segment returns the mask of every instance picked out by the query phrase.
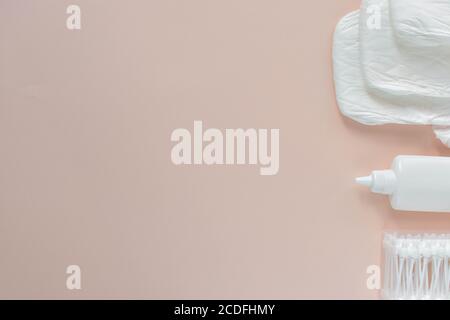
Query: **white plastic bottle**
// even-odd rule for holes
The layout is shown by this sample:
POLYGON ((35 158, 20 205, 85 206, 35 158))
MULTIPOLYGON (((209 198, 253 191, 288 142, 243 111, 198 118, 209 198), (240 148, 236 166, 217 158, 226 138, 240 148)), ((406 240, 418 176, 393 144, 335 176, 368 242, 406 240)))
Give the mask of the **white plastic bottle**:
POLYGON ((397 156, 394 161, 391 170, 373 171, 370 176, 357 178, 356 182, 370 188, 372 192, 389 195, 391 204, 394 209, 404 211, 437 212, 446 212, 450 213, 450 157, 405 156, 397 156))

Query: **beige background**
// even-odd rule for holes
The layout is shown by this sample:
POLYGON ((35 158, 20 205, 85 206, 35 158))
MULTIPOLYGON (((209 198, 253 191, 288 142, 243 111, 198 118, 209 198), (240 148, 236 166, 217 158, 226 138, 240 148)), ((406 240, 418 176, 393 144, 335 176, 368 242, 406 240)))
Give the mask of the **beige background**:
POLYGON ((301 0, 181 0, 123 1, 0 0, 0 298, 260 298, 273 299, 328 298, 377 298, 379 293, 366 289, 366 266, 380 263, 382 231, 387 230, 450 230, 450 219, 443 215, 394 213, 386 200, 354 185, 353 177, 388 167, 397 154, 450 155, 426 127, 364 127, 340 116, 334 97, 331 60, 332 32, 339 18, 359 6, 359 1, 301 0), (280 173, 275 177, 261 177, 257 167, 175 167, 170 160, 170 133, 177 127, 192 128, 193 120, 202 120, 207 128, 281 128, 280 173), (80 4, 82 11, 82 31, 68 31, 65 26, 67 4, 80 4), (82 266, 82 291, 67 291, 65 268, 72 263, 82 266))

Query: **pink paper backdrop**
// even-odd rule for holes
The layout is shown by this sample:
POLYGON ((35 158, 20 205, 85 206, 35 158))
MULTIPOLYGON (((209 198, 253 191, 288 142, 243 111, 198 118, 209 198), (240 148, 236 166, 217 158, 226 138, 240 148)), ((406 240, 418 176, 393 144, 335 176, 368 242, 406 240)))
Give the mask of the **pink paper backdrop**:
POLYGON ((388 167, 397 154, 450 155, 434 137, 429 127, 366 127, 341 117, 336 104, 332 78, 331 47, 333 30, 340 17, 359 7, 359 1, 253 0, 151 0, 41 1, 1 0, 0 5, 0 298, 151 298, 376 299, 379 292, 366 289, 367 266, 380 263, 382 232, 389 229, 419 231, 450 230, 450 218, 442 214, 394 213, 385 197, 374 195, 353 183, 354 177, 388 167), (280 128, 280 173, 273 177, 262 177, 254 166, 175 167, 170 160, 170 132, 179 127, 192 129, 193 120, 202 120, 206 128, 280 128), (72 263, 82 268, 82 291, 67 291, 65 268, 72 263), (65 25, 67 5, 78 4, 82 11, 82 31, 68 31, 65 25))

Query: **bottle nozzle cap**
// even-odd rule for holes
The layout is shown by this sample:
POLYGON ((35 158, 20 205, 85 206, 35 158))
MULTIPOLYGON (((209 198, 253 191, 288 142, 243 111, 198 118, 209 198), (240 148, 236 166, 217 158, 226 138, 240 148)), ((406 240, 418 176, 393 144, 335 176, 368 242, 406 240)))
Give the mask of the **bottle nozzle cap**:
POLYGON ((394 192, 396 184, 396 174, 391 170, 384 170, 382 171, 373 171, 372 175, 364 177, 360 177, 355 179, 356 183, 370 188, 372 192, 388 195, 390 195, 394 192))
POLYGON ((364 177, 359 177, 355 179, 356 183, 364 186, 371 187, 373 182, 372 176, 368 176, 364 177))

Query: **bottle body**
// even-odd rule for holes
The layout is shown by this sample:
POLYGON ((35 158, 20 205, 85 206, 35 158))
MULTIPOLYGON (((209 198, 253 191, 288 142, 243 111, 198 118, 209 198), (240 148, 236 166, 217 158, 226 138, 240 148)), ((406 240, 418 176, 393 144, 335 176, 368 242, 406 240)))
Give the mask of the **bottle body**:
POLYGON ((390 196, 390 201, 393 208, 397 210, 408 211, 433 212, 450 212, 450 157, 401 156, 399 156, 393 161, 392 169, 396 177, 396 181, 394 190, 390 196))
POLYGON ((398 156, 395 159, 390 170, 374 171, 370 176, 357 178, 355 182, 368 187, 375 193, 383 194, 389 196, 392 207, 397 210, 406 211, 429 212, 441 212, 450 213, 450 157, 405 156, 398 156))

